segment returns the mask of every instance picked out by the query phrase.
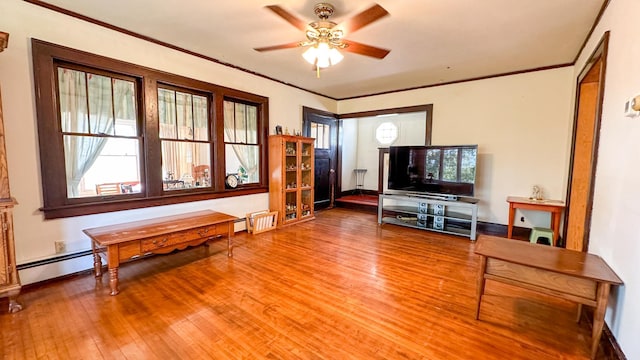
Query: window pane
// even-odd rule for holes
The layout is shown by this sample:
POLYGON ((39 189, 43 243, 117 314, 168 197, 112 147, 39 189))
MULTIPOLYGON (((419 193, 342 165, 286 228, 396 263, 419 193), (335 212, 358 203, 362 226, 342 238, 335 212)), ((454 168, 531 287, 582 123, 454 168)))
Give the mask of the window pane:
POLYGON ((323 139, 322 148, 324 149, 328 149, 330 148, 329 144, 330 140, 330 126, 327 124, 323 124, 323 139))
POLYGON ((224 142, 235 142, 235 103, 228 101, 224 101, 224 129, 225 127, 224 136, 224 142))
POLYGON ((115 124, 115 134, 121 136, 138 136, 137 125, 137 117, 135 84, 133 82, 116 79, 114 79, 113 86, 114 86, 115 124))
POLYGON ((194 139, 197 140, 207 141, 209 139, 208 124, 208 102, 206 97, 194 95, 193 97, 194 119, 194 139))
POLYGON ((193 140, 193 116, 192 99, 191 94, 176 92, 176 100, 177 102, 176 107, 177 113, 178 135, 178 139, 187 140, 193 140))
POLYGON ((317 123, 311 123, 310 128, 310 137, 315 139, 315 142, 314 147, 316 148, 320 147, 317 145, 319 144, 318 137, 318 128, 317 123))
POLYGON ((225 126, 224 141, 228 143, 257 144, 258 142, 258 131, 257 106, 237 103, 230 101, 224 101, 224 122, 225 126))
POLYGON ((426 165, 426 174, 427 178, 432 179, 436 179, 436 180, 440 178, 440 158, 441 150, 437 149, 427 150, 426 165))
POLYGON ((163 190, 177 190, 198 187, 206 187, 210 186, 211 173, 210 144, 206 143, 201 143, 174 141, 162 141, 162 162, 163 190))
POLYGON ((62 68, 58 68, 58 83, 60 104, 59 104, 61 119, 61 127, 63 132, 88 133, 88 117, 87 106, 86 83, 85 72, 62 68))
POLYGON ((140 144, 138 139, 130 139, 88 136, 64 135, 64 149, 67 187, 68 197, 73 198, 102 195, 116 195, 141 192, 140 179, 140 156, 139 152, 140 144))
POLYGON ((89 105, 89 119, 90 133, 95 134, 103 134, 114 135, 113 103, 112 100, 112 78, 93 74, 87 74, 88 93, 89 105))
POLYGON ((257 117, 257 107, 255 106, 246 105, 246 132, 247 136, 246 141, 247 144, 257 144, 257 132, 258 134, 257 128, 258 124, 257 117))
POLYGON ((159 134, 161 138, 172 139, 176 139, 177 135, 176 124, 175 91, 158 88, 158 102, 159 124, 159 134))
POLYGON ((443 169, 442 180, 447 181, 457 181, 458 161, 458 149, 445 149, 443 156, 443 169))
POLYGON ((239 184, 256 183, 260 182, 259 173, 259 167, 260 161, 259 146, 255 145, 248 145, 226 144, 225 147, 225 154, 226 174, 238 174, 239 184))

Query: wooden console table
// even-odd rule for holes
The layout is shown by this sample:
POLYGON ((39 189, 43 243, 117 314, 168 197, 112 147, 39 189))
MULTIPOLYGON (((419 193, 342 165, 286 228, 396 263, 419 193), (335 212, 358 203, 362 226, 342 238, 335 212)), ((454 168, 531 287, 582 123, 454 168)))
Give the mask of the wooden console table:
POLYGON ((107 263, 110 279, 110 294, 115 295, 119 294, 118 283, 118 270, 120 263, 137 259, 145 255, 168 253, 176 249, 183 249, 189 246, 195 246, 206 242, 210 239, 226 235, 228 240, 228 256, 232 257, 232 239, 236 217, 222 213, 207 210, 140 221, 86 229, 82 231, 91 238, 95 275, 98 279, 102 274, 102 256, 107 263))
POLYGON ((527 210, 545 211, 551 213, 550 227, 553 231, 552 247, 556 245, 559 235, 559 229, 561 213, 565 207, 565 203, 560 200, 536 200, 525 197, 508 196, 507 201, 509 204, 509 208, 508 231, 507 238, 511 239, 512 237, 515 212, 516 208, 527 210))
POLYGON ((512 240, 492 236, 480 235, 474 252, 481 256, 477 282, 477 298, 475 318, 479 319, 480 307, 486 279, 497 281, 573 301, 578 303, 578 321, 580 317, 582 304, 595 307, 592 334, 591 357, 595 357, 603 328, 605 312, 611 285, 621 285, 622 281, 599 256, 587 253, 512 240))

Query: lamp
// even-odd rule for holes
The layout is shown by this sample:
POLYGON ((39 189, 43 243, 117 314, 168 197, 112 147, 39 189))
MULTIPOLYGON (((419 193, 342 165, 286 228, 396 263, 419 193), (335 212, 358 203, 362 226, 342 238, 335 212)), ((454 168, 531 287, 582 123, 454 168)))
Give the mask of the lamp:
POLYGON ((320 41, 315 45, 307 49, 302 55, 305 60, 311 64, 316 66, 319 68, 325 68, 336 64, 340 62, 344 57, 335 47, 331 46, 325 41, 320 41))

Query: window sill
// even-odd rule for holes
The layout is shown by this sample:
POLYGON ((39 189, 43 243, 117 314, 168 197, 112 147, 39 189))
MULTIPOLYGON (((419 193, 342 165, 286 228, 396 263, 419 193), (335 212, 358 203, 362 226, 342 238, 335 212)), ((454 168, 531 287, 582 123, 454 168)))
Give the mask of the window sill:
POLYGON ((63 218, 118 211, 175 204, 189 202, 223 198, 262 193, 268 192, 268 187, 261 187, 241 188, 212 193, 180 194, 150 198, 141 198, 117 200, 99 203, 88 203, 58 206, 46 207, 38 209, 44 212, 44 219, 50 219, 63 218))

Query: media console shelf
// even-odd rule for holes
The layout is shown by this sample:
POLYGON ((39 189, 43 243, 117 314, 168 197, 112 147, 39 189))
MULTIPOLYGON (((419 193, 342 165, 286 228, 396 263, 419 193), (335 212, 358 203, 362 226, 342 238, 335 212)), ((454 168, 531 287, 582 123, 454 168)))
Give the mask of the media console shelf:
POLYGON ((476 241, 477 211, 477 199, 467 198, 458 198, 458 200, 448 200, 435 196, 400 194, 379 194, 378 221, 379 226, 386 223, 468 237, 472 240, 476 241))

